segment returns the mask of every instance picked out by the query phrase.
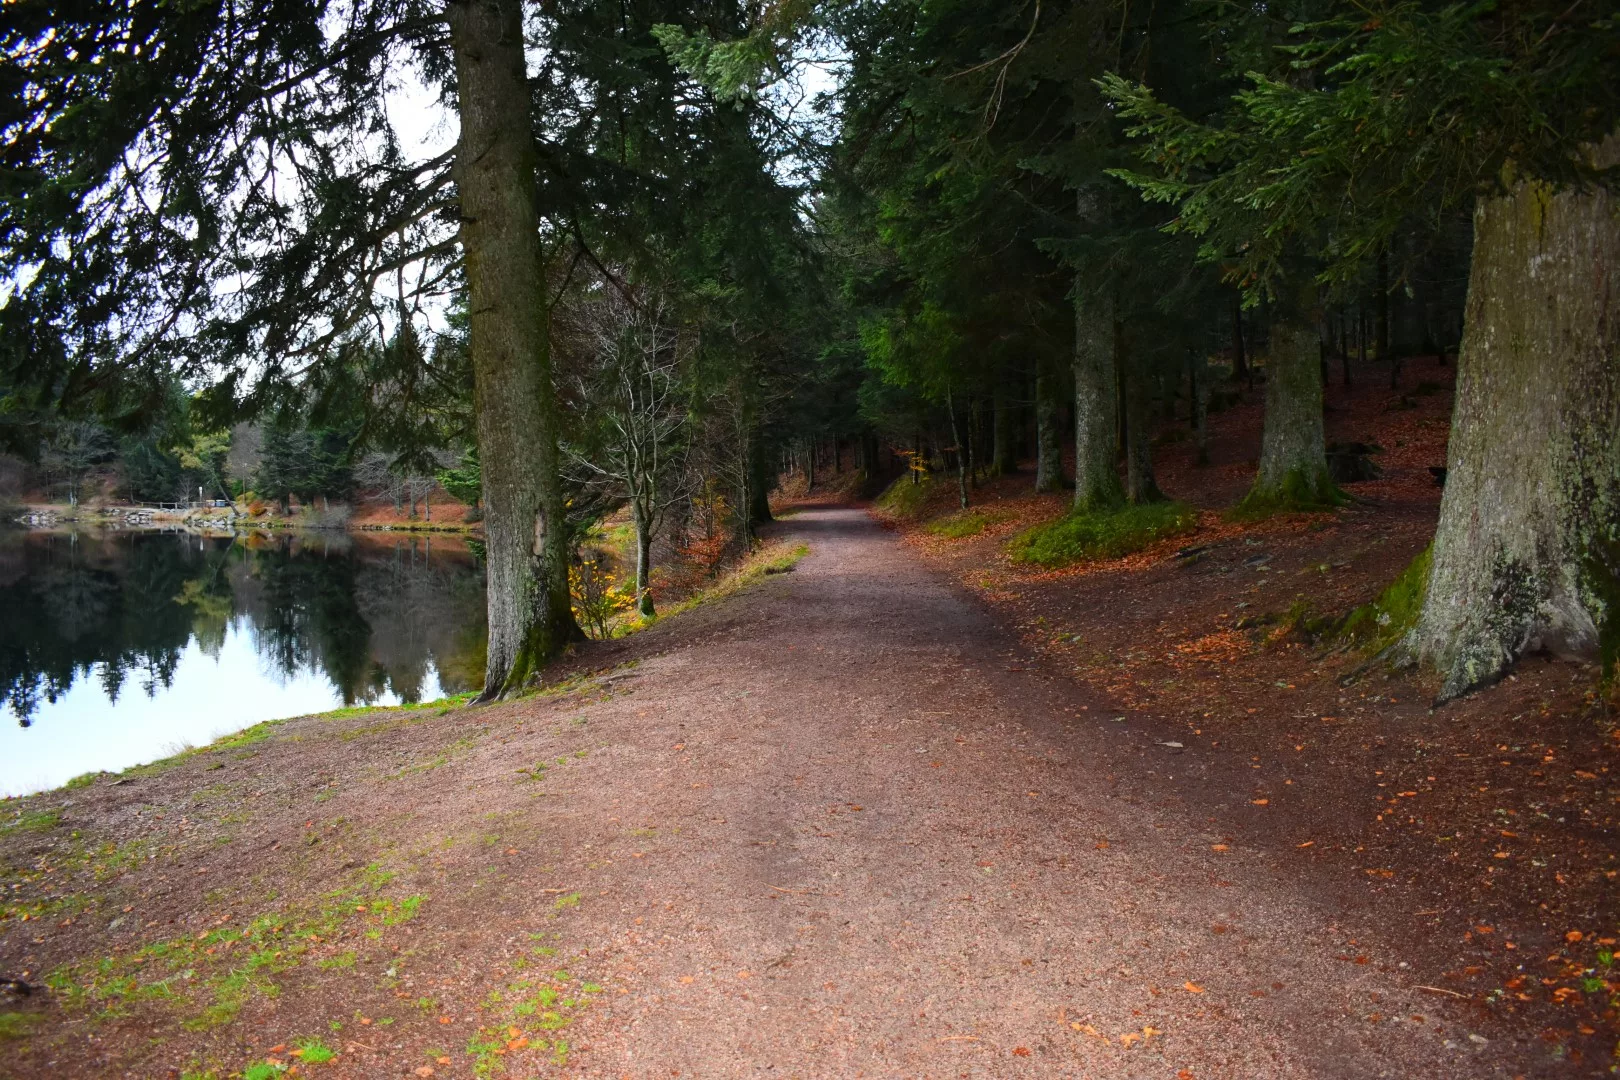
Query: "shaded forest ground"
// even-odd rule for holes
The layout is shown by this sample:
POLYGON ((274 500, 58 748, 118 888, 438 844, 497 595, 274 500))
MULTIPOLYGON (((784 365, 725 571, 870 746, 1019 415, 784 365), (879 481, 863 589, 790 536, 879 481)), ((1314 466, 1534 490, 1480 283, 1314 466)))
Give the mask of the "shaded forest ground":
MULTIPOLYGON (((1615 696, 1595 667, 1531 655, 1503 684, 1435 709, 1432 682, 1389 671, 1334 637, 1332 621, 1377 597, 1430 542, 1441 494, 1429 467, 1444 465, 1453 369, 1425 358, 1409 362, 1400 391, 1389 391, 1387 370, 1368 372, 1347 392, 1335 372, 1327 394, 1328 440, 1378 444, 1379 479, 1345 486, 1355 501, 1341 512, 1235 525, 1220 514, 1244 495, 1258 461, 1262 390, 1210 419, 1210 465, 1198 466, 1184 422, 1161 422, 1154 462, 1162 490, 1200 509, 1198 529, 1128 557, 1049 571, 1014 564, 1003 551, 1010 536, 1065 511, 1067 495, 1031 496, 1029 471, 985 483, 973 492, 975 535, 951 538, 929 523, 958 520, 954 476, 938 475, 913 513, 883 515, 915 551, 984 598, 1048 677, 1078 686, 1077 709, 1141 731, 1171 754, 1207 755, 1244 774, 1228 790, 1207 792, 1209 821, 1226 843, 1258 847, 1317 891, 1333 895, 1400 937, 1404 959, 1445 997, 1535 1038, 1579 1068, 1607 1072, 1620 1028, 1612 954, 1620 934, 1620 847, 1615 830, 1620 742, 1615 696)), ((1366 963, 1366 957, 1348 948, 1341 962, 1366 963)))

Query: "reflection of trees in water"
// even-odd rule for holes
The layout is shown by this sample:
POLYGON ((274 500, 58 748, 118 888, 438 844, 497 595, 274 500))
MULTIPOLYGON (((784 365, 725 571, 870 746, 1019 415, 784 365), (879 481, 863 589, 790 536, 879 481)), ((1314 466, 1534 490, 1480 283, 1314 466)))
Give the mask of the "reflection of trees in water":
POLYGON ((478 677, 482 678, 483 585, 476 567, 464 549, 459 557, 446 553, 443 539, 436 554, 432 538, 398 538, 388 550, 368 552, 362 561, 357 590, 361 609, 372 630, 372 655, 379 669, 386 673, 389 689, 404 702, 419 701, 430 661, 438 666, 441 688, 452 694, 476 685, 466 679, 467 652, 475 652, 478 677), (468 627, 478 632, 469 640, 468 627))
POLYGON ((23 570, 0 585, 0 698, 25 726, 42 701, 53 702, 99 665, 101 686, 114 701, 131 673, 137 673, 148 694, 169 685, 191 629, 190 616, 168 599, 187 575, 171 554, 131 537, 96 538, 70 535, 21 537, 23 570))
POLYGON ((481 572, 462 544, 409 539, 386 546, 354 543, 342 535, 251 537, 244 541, 155 534, 67 535, 32 534, 5 538, 0 579, 0 700, 25 726, 44 700, 53 702, 79 680, 95 676, 109 700, 116 701, 132 679, 149 695, 171 684, 181 655, 193 636, 204 653, 217 659, 231 627, 246 622, 258 650, 282 676, 314 669, 328 676, 346 703, 373 702, 389 691, 405 701, 420 700, 430 663, 447 693, 478 684, 483 668, 483 590, 481 572))

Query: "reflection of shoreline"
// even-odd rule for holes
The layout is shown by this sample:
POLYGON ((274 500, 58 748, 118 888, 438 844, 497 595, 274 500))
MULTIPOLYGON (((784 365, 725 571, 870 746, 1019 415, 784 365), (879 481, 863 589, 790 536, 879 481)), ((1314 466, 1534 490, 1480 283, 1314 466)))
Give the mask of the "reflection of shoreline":
POLYGON ((101 532, 159 532, 180 530, 210 535, 247 531, 410 534, 483 538, 482 522, 463 522, 351 520, 329 523, 303 518, 279 518, 270 515, 252 516, 232 507, 195 507, 182 510, 163 510, 131 504, 69 507, 58 504, 42 503, 0 507, 3 528, 32 532, 96 531, 101 532))
MULTIPOLYGON (((0 702, 26 727, 45 704, 86 684, 101 684, 109 711, 123 698, 169 692, 180 657, 192 646, 215 656, 235 626, 248 629, 264 662, 288 676, 306 666, 328 680, 343 704, 372 701, 382 694, 415 701, 432 684, 451 694, 480 684, 484 662, 484 584, 475 543, 461 535, 323 530, 202 530, 173 528, 11 530, 0 535, 0 702)), ((233 693, 251 696, 262 680, 248 678, 233 693)))

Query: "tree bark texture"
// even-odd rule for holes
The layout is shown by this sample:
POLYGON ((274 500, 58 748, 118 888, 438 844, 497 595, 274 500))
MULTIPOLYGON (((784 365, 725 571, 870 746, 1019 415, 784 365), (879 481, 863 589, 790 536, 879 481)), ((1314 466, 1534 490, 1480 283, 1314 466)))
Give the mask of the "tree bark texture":
POLYGON ((649 618, 655 615, 655 608, 650 592, 651 551, 652 541, 652 515, 649 508, 640 500, 632 502, 632 513, 635 531, 636 554, 635 583, 637 613, 649 618))
POLYGON ((1195 438, 1196 464, 1203 467, 1211 463, 1208 448, 1208 410, 1210 390, 1209 370, 1203 351, 1195 349, 1189 352, 1188 359, 1192 426, 1195 438))
MULTIPOLYGON (((1620 274, 1620 199, 1603 190, 1553 192, 1539 183, 1521 182, 1507 194, 1479 201, 1445 487, 1424 604, 1417 624, 1401 645, 1407 657, 1439 671, 1442 701, 1495 681, 1525 652, 1543 648, 1568 657, 1598 660, 1610 668, 1620 647, 1620 274)), ((1620 160, 1620 136, 1610 136, 1598 154, 1603 165, 1620 160)))
POLYGON ((1076 298, 1075 350, 1073 363, 1075 390, 1074 409, 1076 448, 1074 510, 1081 512, 1113 509, 1123 504, 1124 496, 1117 469, 1117 384, 1116 337, 1111 297, 1088 297, 1082 293, 1076 298))
POLYGON ((1059 423, 1059 407, 1055 373, 1049 360, 1042 356, 1037 361, 1035 396, 1036 426, 1036 467, 1035 488, 1037 492, 1059 491, 1063 485, 1059 423))
POLYGON ((995 475, 1006 475, 1016 470, 1014 443, 1014 410, 1010 397, 1006 374, 998 371, 993 392, 992 445, 991 472, 995 475))
POLYGON ((1121 366, 1121 374, 1125 381, 1126 477, 1126 499, 1134 505, 1163 501, 1164 497, 1157 487, 1152 470, 1151 427, 1151 377, 1141 364, 1132 365, 1127 362, 1121 366))
POLYGON ((1326 462, 1319 336, 1316 327, 1303 319, 1281 320, 1272 327, 1266 369, 1266 395, 1261 462, 1257 479, 1239 509, 1262 511, 1332 506, 1342 499, 1329 476, 1326 462))
MULTIPOLYGON (((774 521, 769 502, 769 495, 777 480, 771 465, 772 455, 756 431, 751 433, 748 458, 749 480, 748 505, 749 535, 753 536, 753 527, 774 521)), ((835 463, 837 452, 837 440, 834 444, 835 463)))
POLYGON ((460 236, 465 258, 478 440, 483 472, 488 585, 488 646, 484 700, 523 686, 543 662, 579 633, 570 609, 567 579, 568 551, 554 421, 547 319, 535 196, 536 154, 531 125, 519 0, 455 0, 446 7, 457 78, 461 126, 455 170, 460 206, 460 236))

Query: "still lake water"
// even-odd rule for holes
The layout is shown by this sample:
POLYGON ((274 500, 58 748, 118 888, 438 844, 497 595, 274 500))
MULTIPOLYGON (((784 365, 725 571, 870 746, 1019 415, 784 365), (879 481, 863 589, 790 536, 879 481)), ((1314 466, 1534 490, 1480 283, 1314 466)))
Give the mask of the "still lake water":
POLYGON ((473 551, 460 538, 371 534, 256 532, 226 537, 180 532, 28 532, 0 530, 0 795, 19 795, 59 785, 80 774, 146 763, 260 722, 346 706, 425 702, 482 686, 486 638, 483 570, 473 551))

